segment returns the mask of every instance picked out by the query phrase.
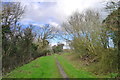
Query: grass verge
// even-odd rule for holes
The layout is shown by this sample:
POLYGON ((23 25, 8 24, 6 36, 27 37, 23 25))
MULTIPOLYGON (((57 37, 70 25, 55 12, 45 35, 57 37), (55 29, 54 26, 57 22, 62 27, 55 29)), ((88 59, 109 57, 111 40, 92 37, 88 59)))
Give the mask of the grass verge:
POLYGON ((69 61, 64 58, 64 57, 60 55, 57 55, 56 54, 57 58, 62 66, 64 70, 70 79, 71 78, 97 78, 94 76, 89 72, 85 71, 81 69, 80 71, 80 69, 76 69, 73 65, 69 63, 69 61))
MULTIPOLYGON (((68 63, 69 61, 69 65, 70 64, 75 68, 78 70, 81 70, 86 71, 92 73, 93 77, 100 78, 113 78, 118 74, 116 73, 102 74, 103 73, 96 74, 93 72, 93 68, 95 68, 96 64, 95 63, 88 65, 84 65, 87 63, 84 61, 80 60, 79 56, 76 54, 69 53, 65 53, 61 55, 63 59, 64 57, 65 61, 66 59, 68 63)), ((96 72, 98 68, 96 66, 96 72)))
POLYGON ((56 65, 54 56, 44 56, 46 57, 42 57, 38 58, 35 60, 29 63, 24 65, 24 66, 17 68, 4 77, 5 78, 60 78, 61 77, 58 70, 57 65, 56 65))

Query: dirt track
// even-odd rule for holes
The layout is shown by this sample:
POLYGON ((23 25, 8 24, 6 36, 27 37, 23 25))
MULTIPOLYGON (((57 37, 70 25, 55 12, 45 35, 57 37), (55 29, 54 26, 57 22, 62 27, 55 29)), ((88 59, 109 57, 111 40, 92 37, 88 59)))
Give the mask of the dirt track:
POLYGON ((64 80, 68 80, 68 77, 61 65, 56 57, 55 56, 57 66, 62 77, 66 79, 64 80))

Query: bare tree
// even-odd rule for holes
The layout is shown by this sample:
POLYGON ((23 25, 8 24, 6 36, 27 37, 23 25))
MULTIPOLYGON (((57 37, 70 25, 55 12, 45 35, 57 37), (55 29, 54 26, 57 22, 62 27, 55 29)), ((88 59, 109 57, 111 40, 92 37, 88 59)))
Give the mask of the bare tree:
MULTIPOLYGON (((16 34, 16 30, 18 26, 16 26, 18 22, 18 19, 19 21, 24 12, 24 7, 21 6, 20 3, 15 3, 11 2, 13 3, 2 3, 2 36, 3 34, 2 38, 4 39, 3 42, 3 47, 5 47, 5 43, 6 44, 8 43, 4 42, 5 40, 6 42, 7 38, 11 40, 16 40, 14 38, 16 37, 14 37, 16 34)), ((3 50, 6 55, 7 52, 8 54, 11 46, 9 46, 9 49, 8 47, 7 50, 3 50)), ((3 48, 5 49, 6 49, 6 48, 3 48)))
POLYGON ((46 53, 47 48, 48 50, 49 44, 49 40, 50 40, 54 38, 55 38, 56 35, 58 31, 54 28, 55 27, 48 24, 44 24, 46 25, 38 27, 37 28, 36 35, 37 33, 36 37, 37 41, 36 41, 39 46, 37 47, 39 47, 38 50, 41 51, 42 55, 45 51, 46 53))
MULTIPOLYGON (((101 43, 96 40, 99 40, 99 37, 96 36, 99 36, 101 27, 99 26, 101 26, 101 22, 99 17, 100 17, 99 13, 95 12, 91 10, 88 10, 83 13, 76 12, 67 20, 69 21, 66 21, 63 25, 64 30, 65 32, 63 34, 63 39, 64 37, 67 41, 69 39, 70 42, 71 40, 74 45, 75 48, 75 46, 74 42, 77 43, 76 42, 80 40, 80 41, 82 45, 86 45, 86 48, 93 53, 96 54, 95 49, 95 47, 93 47, 97 44, 99 44, 101 43), (95 44, 92 44, 93 43, 95 44)), ((78 45, 79 47, 79 44, 76 44, 76 47, 78 45)))

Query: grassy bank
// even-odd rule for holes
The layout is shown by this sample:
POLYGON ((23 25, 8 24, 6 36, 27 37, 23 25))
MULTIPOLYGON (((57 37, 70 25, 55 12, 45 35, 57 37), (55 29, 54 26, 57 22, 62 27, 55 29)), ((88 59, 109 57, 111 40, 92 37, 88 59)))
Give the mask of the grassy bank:
POLYGON ((17 68, 13 71, 9 73, 9 74, 4 77, 7 78, 60 78, 60 75, 57 67, 55 61, 54 56, 44 56, 46 57, 42 57, 38 58, 35 60, 29 63, 24 65, 24 66, 17 68))
MULTIPOLYGON (((78 70, 78 72, 81 72, 82 69, 84 74, 86 74, 85 77, 88 78, 89 76, 89 74, 84 73, 84 71, 86 71, 90 73, 92 73, 93 77, 92 75, 93 79, 94 77, 99 78, 113 78, 118 74, 114 73, 105 74, 99 73, 101 74, 96 74, 93 72, 93 68, 95 68, 96 64, 94 63, 89 65, 85 65, 88 63, 85 61, 80 60, 79 56, 77 56, 77 54, 66 53, 61 55, 60 54, 60 58, 59 56, 58 58, 61 63, 62 65, 63 63, 63 67, 68 71, 66 72, 70 72, 67 74, 71 75, 73 74, 69 74, 71 73, 71 70, 67 70, 67 66, 71 66, 72 65, 72 67, 78 70), (64 59, 64 63, 63 61, 64 59), (68 65, 66 65, 67 63, 68 65), (71 65, 69 65, 70 63, 71 65)), ((74 76, 75 75, 77 77, 76 75, 80 74, 79 75, 81 74, 79 73, 73 73, 74 76)), ((96 72, 98 68, 96 66, 96 72)))
POLYGON ((97 78, 89 72, 88 72, 84 70, 75 68, 72 64, 69 64, 71 63, 67 60, 61 55, 57 55, 57 58, 65 71, 69 78, 97 78))

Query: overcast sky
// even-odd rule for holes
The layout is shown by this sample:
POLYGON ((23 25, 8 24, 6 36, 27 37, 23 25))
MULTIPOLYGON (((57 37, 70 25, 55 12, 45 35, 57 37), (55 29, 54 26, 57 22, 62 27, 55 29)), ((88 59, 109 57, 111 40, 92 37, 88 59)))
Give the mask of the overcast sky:
POLYGON ((65 20, 66 20, 68 16, 70 16, 73 12, 77 10, 81 12, 86 9, 90 9, 88 8, 96 10, 102 10, 102 8, 103 8, 105 4, 103 3, 106 1, 110 1, 108 0, 50 0, 44 1, 46 0, 35 0, 35 2, 32 2, 28 0, 28 1, 23 0, 19 0, 21 1, 23 5, 26 5, 26 8, 24 16, 22 20, 20 21, 25 24, 32 23, 35 25, 38 25, 48 23, 57 27, 65 20), (46 2, 48 1, 49 1, 50 2, 46 2))
POLYGON ((67 19, 67 17, 71 15, 71 14, 77 10, 80 12, 81 12, 87 9, 100 10, 98 11, 103 10, 104 6, 105 6, 105 2, 109 1, 111 0, 2 0, 4 3, 4 1, 13 2, 21 2, 23 6, 24 5, 26 6, 25 13, 21 21, 24 24, 31 24, 38 25, 38 26, 42 24, 48 24, 48 23, 56 27, 59 27, 62 22, 67 19))
MULTIPOLYGON (((62 25, 62 22, 66 20, 68 16, 70 16, 74 11, 78 10, 80 12, 85 11, 83 10, 89 9, 98 10, 102 12, 105 5, 105 1, 106 2, 111 0, 4 0, 2 1, 6 1, 10 2, 10 1, 14 2, 12 1, 21 2, 23 6, 24 5, 26 6, 25 13, 22 19, 21 18, 21 23, 26 25, 27 24, 31 24, 39 26, 45 24, 50 24, 58 28, 58 26, 59 28, 61 23, 62 25)), ((52 41, 52 45, 56 44, 56 43, 58 40, 54 41, 52 41)), ((63 43, 65 43, 64 41, 63 43)))

